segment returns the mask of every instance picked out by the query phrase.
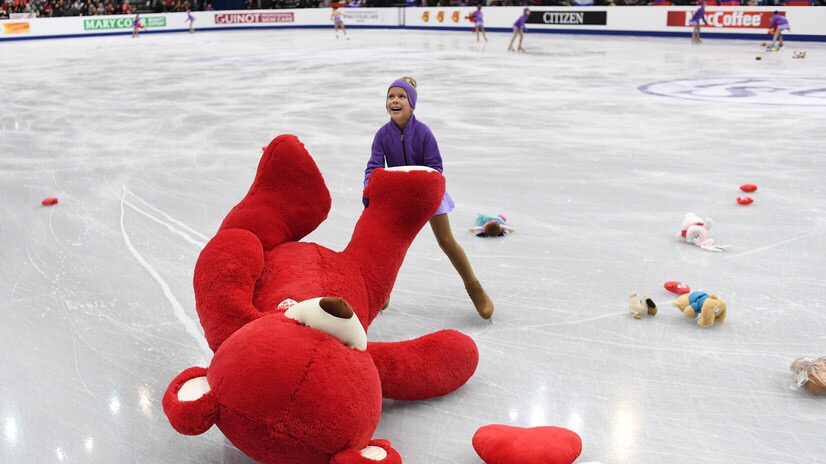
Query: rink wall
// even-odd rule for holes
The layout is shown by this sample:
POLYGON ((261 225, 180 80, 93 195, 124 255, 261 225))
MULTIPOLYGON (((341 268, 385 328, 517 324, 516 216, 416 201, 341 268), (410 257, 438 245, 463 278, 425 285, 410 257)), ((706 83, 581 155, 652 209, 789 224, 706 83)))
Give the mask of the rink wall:
MULTIPOLYGON (((696 7, 665 6, 601 7, 533 7, 527 26, 528 33, 559 33, 670 36, 689 36, 691 29, 687 22, 696 7)), ((826 7, 707 7, 706 18, 709 24, 703 27, 703 37, 755 39, 765 39, 771 14, 776 9, 784 13, 792 27, 790 32, 784 35, 787 40, 826 41, 826 7)), ((355 28, 401 28, 445 30, 470 30, 472 24, 467 18, 475 7, 419 7, 413 8, 343 8, 345 26, 355 28)), ((0 40, 21 40, 128 34, 132 31, 133 15, 45 18, 22 18, 0 21, 0 40)), ((196 30, 272 29, 277 28, 331 28, 330 9, 285 9, 281 10, 253 10, 193 12, 196 30)), ((142 33, 181 32, 189 29, 186 13, 141 14, 142 33)), ((522 13, 522 7, 488 7, 483 9, 486 31, 510 32, 513 24, 522 13)))

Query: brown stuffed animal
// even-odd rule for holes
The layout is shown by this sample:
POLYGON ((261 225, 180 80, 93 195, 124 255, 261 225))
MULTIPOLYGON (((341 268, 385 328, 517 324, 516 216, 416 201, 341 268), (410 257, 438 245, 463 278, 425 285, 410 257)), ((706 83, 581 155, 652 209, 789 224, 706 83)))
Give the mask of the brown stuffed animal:
POLYGON ((791 369, 795 376, 795 383, 798 387, 802 387, 805 391, 813 395, 821 395, 826 393, 826 357, 822 357, 817 359, 807 358, 799 358, 792 363, 791 369))
POLYGON ((673 304, 676 307, 688 318, 693 318, 699 316, 698 325, 704 327, 709 327, 717 323, 723 323, 726 317, 726 303, 715 294, 709 295, 702 291, 695 291, 690 293, 681 295, 673 304))

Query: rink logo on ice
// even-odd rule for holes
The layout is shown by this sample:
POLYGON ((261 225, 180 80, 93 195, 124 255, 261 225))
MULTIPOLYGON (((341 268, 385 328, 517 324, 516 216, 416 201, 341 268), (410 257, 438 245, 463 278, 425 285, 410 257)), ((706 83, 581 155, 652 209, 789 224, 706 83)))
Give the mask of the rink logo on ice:
MULTIPOLYGON (((98 19, 90 19, 84 20, 83 26, 85 30, 129 29, 133 28, 133 17, 126 17, 124 18, 98 19)), ((141 17, 139 21, 140 25, 146 28, 166 27, 166 16, 148 16, 146 17, 141 17)))
POLYGON ((690 100, 711 102, 753 104, 759 105, 794 106, 826 106, 826 78, 768 77, 770 78, 715 78, 681 79, 648 83, 639 87, 640 91, 653 95, 690 100))
POLYGON ((269 23, 290 23, 294 22, 294 12, 285 13, 235 13, 227 14, 221 13, 215 14, 215 24, 246 24, 269 23))
POLYGON ((531 12, 527 22, 533 24, 560 25, 607 25, 607 12, 603 11, 535 11, 531 12))
MULTIPOLYGON (((773 12, 745 11, 713 11, 705 14, 704 18, 708 22, 702 27, 721 28, 768 28, 773 12)), ((683 27, 690 26, 690 22, 693 12, 689 11, 669 11, 667 18, 667 26, 674 26, 683 27)), ((781 12, 782 16, 786 14, 781 12)))

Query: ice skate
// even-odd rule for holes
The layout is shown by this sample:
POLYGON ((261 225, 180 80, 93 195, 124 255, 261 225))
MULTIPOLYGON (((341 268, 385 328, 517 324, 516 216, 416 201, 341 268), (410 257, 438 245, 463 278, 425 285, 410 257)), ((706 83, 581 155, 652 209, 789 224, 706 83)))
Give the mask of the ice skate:
POLYGON ((484 290, 480 282, 477 280, 465 287, 479 315, 484 319, 490 319, 494 311, 494 307, 492 302, 484 290))

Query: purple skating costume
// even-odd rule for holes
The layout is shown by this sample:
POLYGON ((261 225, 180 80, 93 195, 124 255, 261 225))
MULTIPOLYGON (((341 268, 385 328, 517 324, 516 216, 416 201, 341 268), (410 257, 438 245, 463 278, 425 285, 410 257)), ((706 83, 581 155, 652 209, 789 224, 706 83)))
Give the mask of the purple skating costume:
POLYGON ((520 30, 525 31, 527 30, 525 26, 526 23, 529 17, 529 12, 524 12, 522 16, 513 24, 513 28, 516 29, 522 29, 520 30))
POLYGON ((705 25, 707 22, 705 19, 705 2, 693 13, 693 15, 688 23, 693 26, 699 25, 701 20, 705 25))
POLYGON ((190 22, 191 25, 194 25, 195 18, 192 16, 190 12, 187 12, 187 20, 186 18, 185 22, 190 22))
POLYGON ((484 26, 483 15, 481 9, 478 9, 471 14, 473 15, 471 15, 476 26, 484 26))
POLYGON ((776 12, 771 18, 770 24, 769 28, 771 29, 776 27, 779 30, 791 30, 787 19, 783 16, 776 12))
MULTIPOLYGON (((427 166, 441 173, 443 172, 442 160, 436 139, 428 126, 418 121, 412 114, 403 131, 391 120, 379 129, 375 135, 371 151, 371 156, 367 163, 364 180, 365 188, 373 170, 382 167, 413 166, 427 166)), ((415 89, 408 82, 399 80, 392 83, 390 87, 400 87, 406 90, 411 107, 415 109, 416 101, 415 89)), ((454 210, 455 204, 446 191, 441 205, 434 215, 444 214, 454 210)), ((368 203, 364 198, 365 207, 368 203)))

